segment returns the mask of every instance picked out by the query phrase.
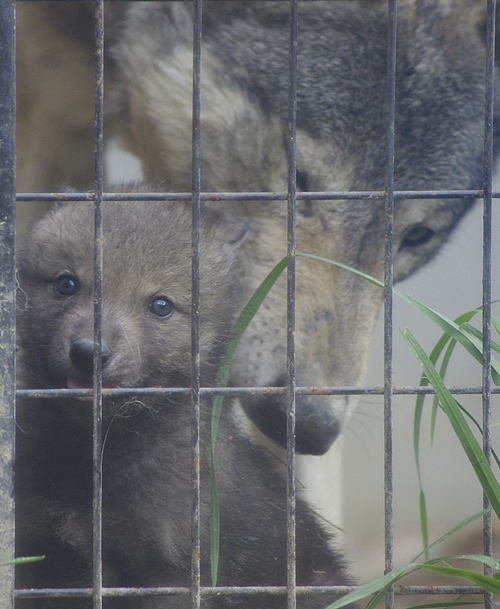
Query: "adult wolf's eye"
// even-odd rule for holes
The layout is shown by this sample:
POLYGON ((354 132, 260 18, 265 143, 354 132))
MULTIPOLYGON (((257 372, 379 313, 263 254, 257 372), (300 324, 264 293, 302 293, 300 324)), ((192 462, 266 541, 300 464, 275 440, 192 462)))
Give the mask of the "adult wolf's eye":
POLYGON ((159 317, 167 317, 171 315, 174 311, 174 307, 173 302, 169 299, 163 296, 159 296, 154 298, 149 305, 150 312, 159 317))
POLYGON ((64 296, 70 296, 75 294, 78 288, 78 282, 77 278, 69 274, 65 274, 58 277, 54 285, 54 289, 57 294, 64 296))
POLYGON ((404 236, 401 244, 401 248, 412 248, 420 246, 426 243, 434 236, 435 232, 427 226, 423 225, 416 225, 409 229, 404 236))

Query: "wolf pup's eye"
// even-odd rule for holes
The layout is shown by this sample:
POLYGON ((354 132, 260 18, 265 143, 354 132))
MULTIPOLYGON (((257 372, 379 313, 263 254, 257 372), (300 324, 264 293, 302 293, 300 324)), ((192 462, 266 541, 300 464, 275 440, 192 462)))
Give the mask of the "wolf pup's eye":
POLYGON ((54 285, 55 292, 59 295, 66 296, 70 296, 75 294, 78 288, 78 282, 77 278, 69 274, 64 274, 58 277, 54 285))
POLYGON ((169 299, 162 296, 158 296, 153 299, 149 305, 149 311, 155 315, 159 317, 165 318, 170 316, 174 311, 174 307, 173 302, 169 299))

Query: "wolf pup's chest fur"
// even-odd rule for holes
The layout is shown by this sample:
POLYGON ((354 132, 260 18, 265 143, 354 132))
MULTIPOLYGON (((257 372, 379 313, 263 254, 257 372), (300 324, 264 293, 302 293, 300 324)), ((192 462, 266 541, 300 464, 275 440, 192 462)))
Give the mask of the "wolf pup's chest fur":
MULTIPOLYGON (((103 573, 105 586, 190 586, 191 556, 191 402, 189 395, 146 396, 129 394, 103 398, 103 573)), ((102 333, 102 381, 104 388, 189 387, 191 378, 191 212, 183 203, 104 202, 102 333)), ((45 555, 45 561, 18 568, 18 587, 90 587, 92 556, 92 398, 81 393, 76 397, 19 400, 16 482, 18 555, 45 555)), ((89 203, 70 204, 45 218, 33 230, 19 256, 19 338, 21 374, 24 388, 92 388, 93 357, 93 210, 89 203)), ((217 468, 221 514, 220 585, 286 585, 286 518, 284 485, 265 454, 240 435, 228 415, 222 417, 217 448, 217 468)), ((233 304, 239 288, 233 253, 244 237, 248 225, 224 223, 219 215, 208 211, 201 218, 200 325, 201 383, 206 385, 214 382, 219 358, 234 317, 233 304)), ((342 558, 331 549, 333 543, 304 504, 297 503, 298 585, 349 584, 342 558)), ((209 512, 209 403, 202 401, 202 505, 202 583, 210 585, 208 524, 209 512)), ((189 607, 189 595, 115 599, 106 601, 106 607, 189 607)), ((18 607, 70 608, 91 606, 90 599, 18 600, 18 607)), ((203 601, 206 607, 254 607, 255 599, 239 595, 227 598, 220 596, 203 601)), ((300 597, 300 607, 324 607, 330 602, 326 597, 300 597)), ((282 607, 285 598, 262 594, 258 601, 260 607, 282 607)))

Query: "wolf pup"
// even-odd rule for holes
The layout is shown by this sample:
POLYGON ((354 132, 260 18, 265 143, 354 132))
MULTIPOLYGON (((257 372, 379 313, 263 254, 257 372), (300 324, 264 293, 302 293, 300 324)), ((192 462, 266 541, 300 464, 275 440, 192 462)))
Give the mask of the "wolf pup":
MULTIPOLYGON (((385 187, 386 149, 387 11, 385 2, 302 2, 299 9, 297 122, 297 184, 299 191, 383 191, 385 187)), ((482 0, 408 0, 398 3, 394 188, 402 191, 482 188, 483 162, 486 3, 482 0)), ((204 2, 201 84, 201 172, 204 191, 286 191, 287 167, 288 73, 289 17, 286 2, 204 2)), ((175 190, 191 189, 192 65, 193 6, 189 2, 113 3, 107 23, 108 112, 120 120, 130 148, 140 157, 147 180, 166 180, 175 190)), ((296 342, 297 385, 311 386, 356 386, 362 382, 374 323, 378 314, 382 292, 352 274, 321 262, 297 259, 296 342)), ((56 83, 38 54, 45 44, 61 57, 62 67, 92 76, 92 50, 86 25, 93 9, 89 3, 43 3, 20 5, 20 59, 30 75, 19 88, 22 134, 20 156, 23 181, 29 188, 63 179, 70 181, 75 171, 55 146, 46 152, 52 157, 39 177, 31 170, 41 165, 26 142, 36 143, 41 126, 50 124, 61 141, 61 152, 70 148, 63 121, 51 117, 56 83), (30 86, 47 90, 47 95, 30 95, 30 86)), ((313 196, 297 201, 297 251, 330 258, 382 278, 385 234, 383 199, 327 200, 313 196)), ((470 199, 398 198, 395 203, 393 242, 395 282, 404 279, 434 257, 474 201, 470 199)), ((230 373, 232 385, 283 386, 286 373, 286 289, 284 279, 275 286, 245 335, 230 373)), ((235 221, 250 217, 253 223, 239 253, 248 296, 286 251, 286 210, 283 202, 256 202, 250 198, 230 204, 235 221)), ((318 455, 326 452, 341 432, 355 403, 353 396, 297 396, 297 452, 318 455)), ((285 442, 285 409, 282 399, 247 396, 233 401, 249 434, 262 439, 260 432, 282 447, 285 442)), ((80 103, 64 106, 75 132, 78 117, 85 133, 93 131, 93 115, 81 89, 80 103)), ((306 456, 297 460, 301 480, 309 487, 308 466, 318 470, 319 462, 306 456)), ((498 153, 499 103, 495 104, 494 147, 498 153)), ((315 499, 334 484, 323 481, 311 493, 315 499)), ((333 467, 331 460, 323 465, 325 478, 333 467)), ((325 513, 336 502, 332 496, 325 503, 325 513)))
MULTIPOLYGON (((183 395, 137 395, 131 394, 103 398, 103 577, 105 586, 190 586, 191 544, 191 399, 183 395)), ((111 202, 104 202, 102 365, 102 383, 105 388, 189 387, 191 379, 191 216, 189 205, 177 202, 111 202)), ((42 399, 19 399, 16 479, 17 555, 46 555, 42 562, 19 566, 17 587, 87 587, 91 585, 92 538, 92 398, 56 396, 42 399)), ((89 203, 68 204, 41 220, 30 233, 19 254, 19 341, 21 374, 24 388, 92 388, 93 344, 93 209, 89 203)), ((232 420, 231 411, 225 410, 220 423, 216 453, 221 519, 219 586, 286 585, 286 532, 285 487, 268 454, 243 437, 232 420)), ((225 223, 217 212, 205 210, 201 216, 200 325, 201 379, 203 385, 213 384, 222 347, 229 333, 240 286, 235 254, 247 233, 247 223, 225 223)), ((297 585, 350 584, 343 561, 311 510, 299 501, 297 505, 297 585)), ((202 498, 201 502, 202 584, 210 586, 209 545, 209 491, 210 399, 202 400, 202 498)), ((107 607, 131 608, 190 607, 189 595, 130 597, 104 600, 107 607)), ((203 607, 284 607, 283 595, 233 596, 219 595, 203 599, 203 607)), ((90 599, 18 599, 18 609, 91 607, 90 599)), ((331 595, 315 596, 299 596, 298 607, 319 608, 331 603, 331 595)))

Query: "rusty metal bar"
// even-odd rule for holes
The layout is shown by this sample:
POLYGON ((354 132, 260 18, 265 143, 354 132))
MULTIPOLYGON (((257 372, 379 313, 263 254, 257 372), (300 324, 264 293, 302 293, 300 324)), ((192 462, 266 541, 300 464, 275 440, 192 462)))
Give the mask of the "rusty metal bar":
MULTIPOLYGON (((414 585, 412 586, 394 586, 394 594, 398 596, 421 595, 427 594, 432 595, 483 595, 483 589, 478 586, 466 585, 414 585)), ((191 589, 184 587, 128 588, 110 588, 103 588, 103 598, 114 597, 168 596, 185 596, 191 594, 191 589)), ((272 595, 284 595, 287 591, 287 586, 242 586, 234 587, 223 586, 219 587, 202 587, 200 591, 202 597, 220 596, 221 594, 234 596, 245 595, 256 595, 264 593, 272 595)), ((93 589, 87 588, 55 589, 46 589, 33 590, 29 589, 15 590, 15 598, 66 598, 91 597, 93 589)), ((297 596, 332 594, 344 595, 358 588, 356 586, 296 586, 297 596)))
POLYGON ((296 399, 295 388, 296 384, 295 345, 295 309, 296 287, 295 262, 296 188, 296 123, 297 101, 297 63, 298 41, 298 0, 290 0, 289 27, 289 86, 288 109, 288 185, 287 230, 287 387, 287 605, 288 609, 295 609, 297 605, 296 588, 296 488, 295 461, 295 413, 296 399))
MULTIPOLYGON (((11 560, 14 556, 14 524, 13 469, 15 426, 14 422, 15 404, 15 222, 15 24, 15 1, 5 0, 0 3, 0 202, 0 413, 0 529, 0 562, 11 560)), ((13 606, 14 575, 14 566, 5 566, 0 569, 0 606, 8 608, 13 606)))
MULTIPOLYGON (((482 378, 483 390, 482 395, 483 417, 483 448, 487 461, 491 464, 491 313, 492 290, 491 285, 492 263, 491 259, 492 245, 492 222, 493 142, 494 88, 495 54, 495 1, 488 0, 487 6, 488 12, 486 27, 486 43, 487 51, 486 56, 485 113, 484 159, 483 237, 483 294, 482 303, 483 357, 482 378)), ((493 534, 491 510, 483 516, 483 548, 485 556, 492 556, 493 534)), ((493 593, 484 591, 484 603, 485 609, 491 609, 493 602, 493 593)), ((490 502, 483 492, 483 508, 490 508, 490 502)), ((492 568, 487 565, 483 565, 485 575, 492 576, 492 568)))
MULTIPOLYGON (((396 0, 389 0, 388 6, 387 109, 387 129, 385 205, 385 248, 384 271, 384 469, 385 523, 385 574, 394 568, 393 551, 393 448, 392 442, 393 426, 392 412, 393 390, 392 352, 393 348, 393 230, 394 208, 394 158, 395 136, 395 96, 396 74, 396 0)), ((387 609, 394 607, 394 594, 391 586, 386 594, 386 605, 387 609)))
POLYGON ((200 195, 201 188, 200 149, 200 133, 201 95, 200 91, 201 63, 202 9, 202 0, 194 0, 193 51, 193 93, 192 148, 192 291, 191 314, 192 384, 192 458, 191 480, 192 488, 191 551, 191 601, 193 609, 199 609, 201 601, 200 587, 201 583, 200 568, 200 554, 201 550, 200 533, 200 395, 200 348, 199 344, 200 332, 200 195))
POLYGON ((102 609, 102 497, 103 493, 102 484, 102 320, 103 238, 102 215, 103 167, 103 93, 104 57, 104 0, 96 0, 95 5, 95 142, 94 221, 94 341, 93 368, 93 501, 92 511, 93 521, 93 565, 92 569, 93 603, 94 609, 102 609))
MULTIPOLYGON (((235 396, 256 395, 266 396, 271 395, 286 395, 286 387, 232 387, 218 388, 201 387, 199 391, 200 396, 206 395, 211 396, 221 395, 229 397, 235 396)), ((295 387, 295 395, 384 395, 384 387, 295 387)), ((103 397, 161 395, 169 396, 174 395, 190 395, 191 388, 162 388, 153 387, 149 388, 107 388, 102 391, 103 397)), ((29 390, 16 390, 17 397, 25 397, 38 398, 59 396, 72 397, 88 397, 92 395, 92 389, 41 389, 29 390)), ((430 386, 393 386, 393 395, 416 395, 420 394, 433 395, 436 391, 430 386)), ((483 386, 456 386, 447 388, 451 393, 458 395, 483 395, 483 386)), ((491 394, 500 394, 500 386, 491 387, 491 394)))
MULTIPOLYGON (((329 191, 319 192, 309 191, 307 192, 296 192, 296 200, 350 200, 367 199, 371 200, 384 199, 386 195, 384 191, 329 191)), ((480 198, 484 197, 484 189, 479 190, 453 190, 393 191, 393 200, 404 199, 415 199, 480 198)), ((200 201, 249 201, 260 200, 271 201, 288 199, 288 193, 278 192, 220 192, 212 193, 200 193, 200 201)), ((109 193, 103 193, 103 200, 127 201, 131 200, 190 201, 192 197, 191 193, 180 193, 176 192, 168 193, 109 193)), ((36 201, 55 202, 92 200, 93 195, 89 193, 17 193, 17 201, 36 201)), ((500 190, 492 193, 493 198, 500 198, 500 190)))

